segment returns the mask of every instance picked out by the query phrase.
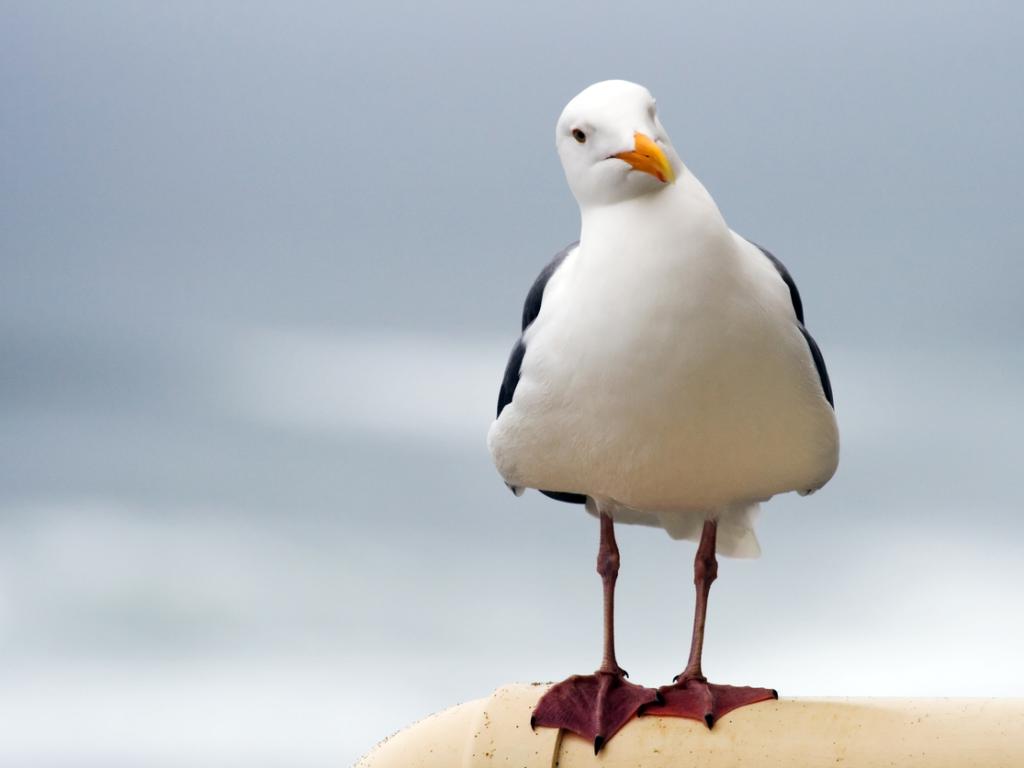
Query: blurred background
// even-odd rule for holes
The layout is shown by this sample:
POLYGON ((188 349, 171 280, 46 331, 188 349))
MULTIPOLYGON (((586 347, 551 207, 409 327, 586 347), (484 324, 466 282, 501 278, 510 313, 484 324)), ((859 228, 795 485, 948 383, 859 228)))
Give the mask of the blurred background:
MULTIPOLYGON (((553 124, 566 100, 593 81, 620 76, 649 86, 681 156, 712 192, 733 228, 772 249, 792 270, 831 371, 844 446, 838 476, 815 497, 774 499, 760 521, 761 560, 723 562, 712 602, 705 667, 716 681, 776 686, 785 695, 1024 695, 1022 456, 1024 99, 1024 7, 1017 3, 591 3, 59 2, 0 2, 0 764, 7 766, 341 766, 413 720, 511 681, 549 680, 592 670, 599 660, 600 588, 594 569, 598 524, 579 510, 530 493, 516 500, 494 472, 483 442, 527 287, 551 255, 578 235, 578 217, 553 148, 553 124)), ((620 530, 619 657, 637 681, 660 685, 682 668, 689 640, 692 548, 653 529, 620 530)))

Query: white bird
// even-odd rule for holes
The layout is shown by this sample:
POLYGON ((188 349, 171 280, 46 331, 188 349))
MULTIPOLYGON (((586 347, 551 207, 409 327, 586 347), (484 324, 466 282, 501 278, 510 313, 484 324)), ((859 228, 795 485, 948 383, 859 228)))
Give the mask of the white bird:
POLYGON ((716 553, 749 558, 760 554, 753 526, 759 503, 785 491, 814 492, 832 478, 838 463, 838 435, 829 380, 821 353, 804 326, 801 300, 790 274, 772 254, 731 231, 702 183, 684 166, 658 118, 653 97, 644 87, 619 80, 595 83, 568 102, 556 125, 556 147, 581 215, 581 236, 543 270, 526 297, 520 337, 512 352, 499 393, 498 414, 489 431, 488 445, 497 469, 515 493, 531 487, 562 501, 581 503, 602 522, 598 566, 604 584, 605 655, 595 675, 573 676, 546 693, 534 713, 535 724, 571 729, 601 746, 639 710, 712 721, 732 708, 776 696, 772 690, 708 684, 700 666, 707 595, 717 571, 716 553), (690 660, 675 684, 656 691, 626 682, 614 654, 613 599, 618 560, 612 521, 660 526, 672 537, 700 541, 694 567, 697 596, 690 660))

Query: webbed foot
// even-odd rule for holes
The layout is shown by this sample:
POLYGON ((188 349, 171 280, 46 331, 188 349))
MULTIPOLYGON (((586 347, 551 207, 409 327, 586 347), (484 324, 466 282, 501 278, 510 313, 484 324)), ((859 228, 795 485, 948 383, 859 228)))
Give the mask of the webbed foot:
POLYGON ((649 715, 682 717, 701 721, 711 728, 717 720, 729 712, 740 707, 779 698, 777 692, 773 689, 715 684, 700 678, 689 677, 681 679, 673 685, 663 686, 657 690, 663 702, 644 707, 642 714, 649 715))
POLYGON ((659 700, 658 692, 626 681, 622 673, 599 671, 592 675, 575 675, 553 686, 538 702, 531 720, 531 726, 555 727, 571 731, 594 743, 595 754, 646 704, 656 705, 659 700))

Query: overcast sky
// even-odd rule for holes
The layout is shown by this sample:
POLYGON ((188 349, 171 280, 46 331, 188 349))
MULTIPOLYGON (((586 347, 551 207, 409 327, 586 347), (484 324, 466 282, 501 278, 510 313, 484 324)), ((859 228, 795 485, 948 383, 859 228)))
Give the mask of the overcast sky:
MULTIPOLYGON (((1024 576, 1020 380, 1024 373, 1024 228, 1019 180, 1024 176, 1024 7, 1017 3, 676 3, 489 3, 43 2, 0 2, 0 724, 0 765, 29 766, 347 765, 381 737, 424 715, 513 681, 560 678, 595 667, 601 649, 595 520, 533 493, 515 500, 492 468, 483 442, 526 290, 549 256, 578 235, 578 215, 553 149, 553 124, 566 100, 593 81, 620 76, 649 86, 680 155, 709 189, 734 229, 772 249, 791 269, 831 372, 843 442, 839 474, 819 495, 774 499, 760 520, 761 560, 723 562, 712 600, 705 668, 716 681, 776 686, 783 695, 1024 695, 1024 621, 1017 606, 1024 576)), ((620 659, 638 681, 660 685, 682 668, 688 644, 693 546, 649 529, 621 529, 620 659)))

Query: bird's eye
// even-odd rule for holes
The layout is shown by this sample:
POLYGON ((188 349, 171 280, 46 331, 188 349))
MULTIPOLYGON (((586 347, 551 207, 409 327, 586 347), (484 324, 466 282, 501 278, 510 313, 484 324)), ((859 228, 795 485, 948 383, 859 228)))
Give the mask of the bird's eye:
POLYGON ((582 130, 578 129, 574 129, 572 132, 573 137, 577 142, 582 144, 586 142, 586 134, 582 130))

